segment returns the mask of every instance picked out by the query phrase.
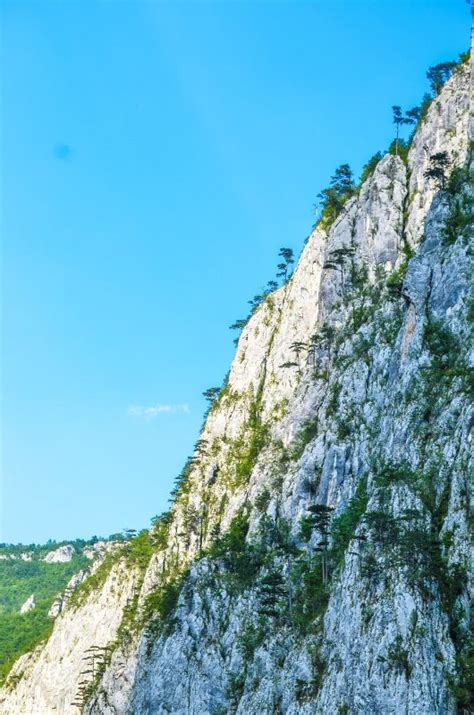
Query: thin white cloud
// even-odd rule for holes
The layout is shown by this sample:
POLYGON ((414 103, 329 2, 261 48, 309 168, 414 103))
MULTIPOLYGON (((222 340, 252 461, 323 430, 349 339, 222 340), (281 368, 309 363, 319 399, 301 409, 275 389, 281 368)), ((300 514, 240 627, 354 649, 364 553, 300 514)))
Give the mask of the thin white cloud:
POLYGON ((153 419, 160 414, 167 413, 190 413, 190 407, 186 402, 184 404, 157 404, 149 406, 133 405, 129 407, 128 412, 131 416, 149 419, 153 419))

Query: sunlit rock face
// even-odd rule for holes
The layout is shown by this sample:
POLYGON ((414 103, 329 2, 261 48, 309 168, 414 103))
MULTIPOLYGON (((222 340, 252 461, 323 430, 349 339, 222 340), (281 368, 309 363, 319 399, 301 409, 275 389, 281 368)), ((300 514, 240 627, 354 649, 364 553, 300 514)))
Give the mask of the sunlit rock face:
POLYGON ((44 556, 44 561, 48 563, 63 563, 71 561, 75 553, 74 547, 70 545, 59 546, 57 549, 51 551, 44 556))
POLYGON ((32 594, 22 605, 20 608, 20 613, 24 614, 34 609, 36 604, 34 594, 32 594))
POLYGON ((447 151, 452 169, 465 167, 469 151, 469 74, 463 64, 447 83, 414 136, 407 166, 398 156, 386 155, 329 229, 316 228, 308 239, 291 280, 265 299, 243 330, 225 388, 208 415, 194 459, 168 521, 164 542, 155 528, 146 558, 140 561, 131 548, 117 549, 96 573, 88 591, 86 577, 69 601, 55 609, 55 626, 48 642, 17 661, 1 697, 1 713, 78 713, 117 715, 272 713, 454 715, 463 702, 463 643, 467 642, 469 586, 472 582, 467 519, 473 414, 468 390, 472 365, 472 249, 468 221, 455 221, 456 205, 466 211, 473 188, 465 171, 455 193, 441 192, 425 176, 431 153, 447 151), (221 535, 238 534, 231 547, 221 535))

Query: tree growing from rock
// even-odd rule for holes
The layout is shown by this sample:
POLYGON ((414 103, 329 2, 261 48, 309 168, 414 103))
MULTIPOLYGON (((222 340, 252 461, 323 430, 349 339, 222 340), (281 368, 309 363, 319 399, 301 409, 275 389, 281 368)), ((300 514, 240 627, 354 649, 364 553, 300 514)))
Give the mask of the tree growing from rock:
POLYGON ((271 617, 279 616, 278 603, 285 595, 286 591, 284 585, 284 580, 280 573, 274 571, 265 576, 261 581, 259 589, 260 595, 260 602, 261 604, 259 610, 260 615, 271 617))
POLYGON ((342 164, 336 170, 330 181, 330 186, 322 190, 317 197, 317 203, 321 208, 321 220, 329 226, 337 217, 342 210, 346 201, 353 196, 355 189, 355 185, 352 171, 349 164, 342 164))
POLYGON ((426 74, 433 94, 437 96, 445 83, 451 76, 455 68, 457 63, 453 61, 443 62, 429 68, 426 74))
POLYGON ((229 325, 229 329, 236 330, 241 330, 244 328, 248 321, 247 319, 237 319, 230 327, 229 325))
POLYGON ((352 246, 347 246, 335 249, 329 254, 328 259, 324 264, 322 268, 326 269, 339 270, 341 274, 342 288, 344 290, 345 264, 346 259, 354 254, 355 250, 352 246))
POLYGON ((319 532, 320 539, 315 550, 321 554, 321 566, 322 580, 324 585, 328 584, 330 567, 329 562, 329 544, 330 520, 333 507, 328 506, 321 504, 316 504, 309 507, 309 514, 304 521, 304 528, 306 535, 310 535, 311 531, 315 529, 319 532))
POLYGON ((211 387, 206 390, 202 393, 206 400, 208 400, 210 404, 214 401, 219 394, 222 388, 218 387, 211 387))
POLYGON ((290 350, 294 352, 297 360, 299 364, 299 361, 300 355, 306 348, 307 347, 305 343, 300 341, 296 341, 290 346, 290 350))
POLYGON ((424 174, 425 178, 433 180, 439 189, 444 190, 446 185, 447 177, 450 166, 450 161, 447 152, 439 152, 430 156, 430 165, 424 174))
POLYGON ((294 263, 294 258, 293 249, 284 247, 280 249, 278 256, 284 259, 277 266, 278 270, 277 277, 282 278, 285 283, 289 274, 289 270, 290 266, 294 263))
POLYGON ((410 124, 417 124, 421 118, 422 110, 420 106, 415 106, 405 112, 405 123, 410 124))
MULTIPOLYGON (((393 118, 393 122, 396 126, 395 152, 398 157, 400 126, 407 124, 413 124, 414 122, 413 117, 403 116, 403 114, 400 105, 392 105, 393 118)), ((411 113, 414 110, 410 110, 411 113)))

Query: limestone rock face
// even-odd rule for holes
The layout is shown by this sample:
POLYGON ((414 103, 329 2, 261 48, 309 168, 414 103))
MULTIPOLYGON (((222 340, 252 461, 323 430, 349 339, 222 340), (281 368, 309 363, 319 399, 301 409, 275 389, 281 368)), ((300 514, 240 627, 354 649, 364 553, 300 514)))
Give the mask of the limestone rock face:
POLYGON ((57 617, 65 607, 73 593, 82 582, 90 575, 90 571, 83 569, 71 577, 63 593, 59 594, 49 609, 48 616, 51 618, 57 618, 57 617))
POLYGON ((17 555, 12 553, 8 554, 0 554, 0 560, 15 560, 19 559, 25 561, 31 561, 32 559, 32 552, 21 552, 21 553, 17 555))
POLYGON ((56 620, 53 632, 45 645, 18 659, 9 678, 19 682, 14 691, 3 695, 3 701, 0 705, 0 712, 37 715, 55 712, 64 713, 77 713, 77 706, 72 704, 80 701, 80 683, 90 675, 86 672, 98 667, 100 655, 115 636, 121 621, 123 610, 130 600, 135 583, 136 572, 118 563, 110 572, 109 576, 100 589, 92 594, 85 602, 69 606, 56 620), (97 652, 94 665, 91 656, 97 652), (46 682, 45 673, 49 676, 46 682))
POLYGON ((430 106, 426 120, 418 130, 410 149, 408 163, 410 178, 409 184, 410 204, 406 230, 407 239, 411 245, 417 245, 423 236, 425 219, 436 191, 432 181, 425 177, 425 172, 429 168, 431 156, 439 152, 446 152, 453 166, 462 165, 466 160, 469 148, 471 115, 470 110, 473 99, 471 69, 468 63, 464 63, 445 85, 441 93, 430 106))
POLYGON ((51 551, 44 557, 44 561, 48 563, 63 563, 71 561, 75 553, 75 548, 71 545, 65 545, 59 547, 56 549, 51 551))
POLYGON ((22 605, 20 608, 20 613, 26 613, 34 609, 36 605, 34 595, 33 593, 22 605))
POLYGON ((468 607, 472 581, 468 521, 474 416, 469 395, 472 388, 472 227, 458 218, 461 205, 466 213, 474 193, 466 165, 469 154, 469 69, 461 65, 432 104, 413 141, 406 166, 398 156, 386 155, 329 229, 316 228, 308 239, 291 280, 264 300, 242 332, 226 385, 211 409, 171 512, 151 530, 149 540, 116 548, 58 609, 52 634, 45 644, 17 661, 0 699, 0 713, 86 713, 90 715, 268 714, 367 715, 454 715, 467 702, 463 674, 469 626, 468 607), (431 152, 446 150, 462 181, 456 192, 439 191, 424 177, 431 152))

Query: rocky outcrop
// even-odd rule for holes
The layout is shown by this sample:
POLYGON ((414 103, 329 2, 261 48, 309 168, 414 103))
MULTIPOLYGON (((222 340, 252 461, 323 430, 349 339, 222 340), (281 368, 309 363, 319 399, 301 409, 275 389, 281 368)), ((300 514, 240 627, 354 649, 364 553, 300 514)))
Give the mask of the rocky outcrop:
POLYGON ((12 554, 14 553, 6 554, 0 554, 0 560, 15 560, 19 559, 25 561, 31 561, 32 559, 32 552, 23 552, 19 554, 12 554))
POLYGON ((292 279, 264 300, 242 332, 226 385, 210 410, 193 459, 184 472, 172 510, 150 532, 105 559, 91 578, 85 579, 60 614, 47 644, 17 662, 1 701, 0 712, 117 714, 296 713, 372 715, 453 715, 468 702, 465 671, 472 565, 469 561, 469 475, 472 464, 472 286, 472 227, 466 217, 472 209, 472 175, 465 169, 468 156, 468 69, 462 65, 432 104, 413 141, 406 166, 398 156, 386 155, 329 229, 316 228, 307 241, 292 279), (427 153, 441 149, 449 154, 457 179, 446 192, 426 180, 427 153))
POLYGON ((34 609, 36 605, 34 594, 32 594, 22 605, 20 608, 20 613, 24 614, 34 609))
POLYGON ((91 573, 87 570, 83 569, 72 576, 63 592, 59 594, 52 604, 48 612, 48 616, 51 618, 56 618, 63 611, 74 592, 78 587, 91 573))
POLYGON ((48 563, 65 563, 71 561, 75 553, 75 548, 71 545, 66 545, 58 547, 58 548, 47 553, 44 558, 44 561, 48 563))
POLYGON ((106 555, 108 553, 114 550, 119 544, 119 542, 109 541, 98 541, 85 547, 82 553, 89 559, 94 561, 98 559, 103 559, 106 555))
POLYGON ((411 246, 415 246, 422 240, 426 217, 436 192, 436 185, 424 175, 430 164, 430 157, 439 152, 446 152, 453 167, 465 164, 469 148, 471 125, 472 88, 471 67, 467 61, 459 69, 444 87, 441 93, 430 106, 428 119, 418 129, 411 146, 408 159, 409 183, 409 209, 406 227, 406 237, 411 246))

